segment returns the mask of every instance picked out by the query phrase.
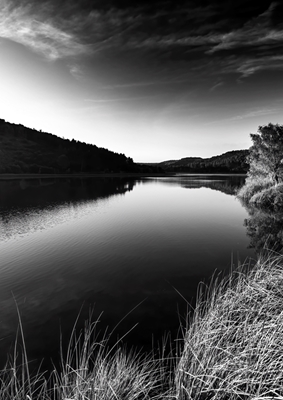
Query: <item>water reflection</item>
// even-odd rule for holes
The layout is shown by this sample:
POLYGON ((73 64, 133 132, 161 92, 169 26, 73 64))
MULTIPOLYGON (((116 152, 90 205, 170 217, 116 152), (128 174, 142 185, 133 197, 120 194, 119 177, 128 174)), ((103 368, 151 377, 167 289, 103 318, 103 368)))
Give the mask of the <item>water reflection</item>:
POLYGON ((278 252, 282 252, 283 248, 283 212, 274 212, 270 211, 262 210, 258 208, 250 206, 245 206, 249 214, 249 218, 245 218, 244 225, 247 230, 247 234, 250 239, 250 248, 254 248, 257 253, 261 253, 266 250, 268 251, 271 250, 278 252))
POLYGON ((245 182, 245 175, 213 175, 209 174, 207 175, 203 175, 193 174, 187 175, 181 174, 183 175, 175 175, 170 177, 166 177, 150 178, 156 182, 172 185, 179 185, 184 188, 191 189, 209 188, 213 190, 221 191, 223 193, 231 195, 235 195, 235 194, 245 182))
POLYGON ((4 180, 0 181, 0 241, 6 240, 56 226, 57 225, 64 222, 69 219, 79 218, 93 211, 94 202, 102 199, 106 199, 113 195, 121 195, 134 189, 135 181, 126 181, 119 179, 112 178, 96 179, 97 180, 73 178, 71 179, 38 179, 4 180))
POLYGON ((94 305, 94 317, 98 317, 103 310, 101 330, 113 327, 141 302, 140 306, 127 316, 119 326, 117 335, 122 336, 138 322, 138 327, 124 340, 131 345, 148 348, 152 345, 152 336, 161 339, 165 331, 172 331, 174 337, 179 327, 178 306, 181 313, 186 311, 186 305, 174 288, 189 300, 194 296, 199 281, 208 278, 216 270, 230 270, 232 252, 242 260, 254 253, 248 248, 248 241, 242 221, 247 217, 247 212, 234 197, 225 193, 233 191, 238 178, 222 177, 183 177, 140 180, 118 179, 66 179, 43 181, 0 181, 0 207, 2 239, 0 243, 0 357, 6 354, 9 344, 14 340, 18 322, 12 292, 16 298, 21 312, 29 355, 34 360, 58 358, 60 330, 67 337, 80 310, 82 323, 88 315, 89 307, 94 305))

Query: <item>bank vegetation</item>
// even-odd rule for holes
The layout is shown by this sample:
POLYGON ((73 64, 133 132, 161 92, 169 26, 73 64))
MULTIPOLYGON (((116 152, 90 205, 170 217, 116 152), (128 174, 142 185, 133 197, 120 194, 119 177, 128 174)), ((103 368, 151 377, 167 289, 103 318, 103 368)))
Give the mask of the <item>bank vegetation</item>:
POLYGON ((245 203, 272 210, 278 210, 282 208, 283 204, 283 126, 278 124, 270 124, 264 126, 260 126, 257 134, 250 134, 253 144, 250 149, 248 158, 249 168, 245 185, 238 191, 238 197, 245 203))

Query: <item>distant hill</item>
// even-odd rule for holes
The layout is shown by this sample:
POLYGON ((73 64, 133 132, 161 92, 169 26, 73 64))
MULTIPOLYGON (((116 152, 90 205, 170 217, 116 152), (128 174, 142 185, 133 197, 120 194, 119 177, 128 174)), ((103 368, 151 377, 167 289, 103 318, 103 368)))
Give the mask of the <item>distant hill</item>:
POLYGON ((4 119, 0 119, 0 173, 40 173, 44 174, 63 173, 126 172, 156 172, 161 169, 159 167, 141 166, 133 162, 132 158, 127 157, 123 154, 116 153, 97 146, 74 140, 64 139, 52 134, 43 132, 28 128, 22 125, 18 125, 6 122, 4 119))
POLYGON ((167 172, 176 172, 199 173, 246 173, 248 169, 247 157, 249 153, 249 150, 237 150, 235 151, 230 151, 218 156, 214 156, 210 158, 193 157, 189 157, 183 158, 179 160, 173 160, 165 161, 151 165, 159 166, 167 172))

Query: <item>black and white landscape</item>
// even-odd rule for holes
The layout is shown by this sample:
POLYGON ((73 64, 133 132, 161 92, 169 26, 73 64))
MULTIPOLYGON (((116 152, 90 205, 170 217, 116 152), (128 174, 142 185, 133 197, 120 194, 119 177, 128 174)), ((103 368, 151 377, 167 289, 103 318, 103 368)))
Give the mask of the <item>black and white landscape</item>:
POLYGON ((0 399, 15 400, 194 400, 283 399, 283 308, 282 293, 283 271, 283 95, 283 7, 280 1, 168 0, 68 0, 0 0, 0 384, 0 399))

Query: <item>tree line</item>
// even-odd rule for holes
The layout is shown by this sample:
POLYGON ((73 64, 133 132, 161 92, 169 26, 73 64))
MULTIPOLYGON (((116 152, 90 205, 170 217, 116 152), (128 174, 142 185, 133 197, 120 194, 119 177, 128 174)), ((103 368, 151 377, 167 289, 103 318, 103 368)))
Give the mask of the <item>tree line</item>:
MULTIPOLYGON (((95 145, 78 141, 74 139, 70 140, 48 133, 39 131, 20 125, 9 123, 0 118, 0 173, 43 173, 47 174, 60 173, 84 173, 101 172, 105 173, 114 172, 143 172, 145 168, 134 163, 132 157, 127 157, 123 154, 114 152, 104 148, 100 148, 95 145)), ((157 168, 150 168, 154 172, 157 168)))

